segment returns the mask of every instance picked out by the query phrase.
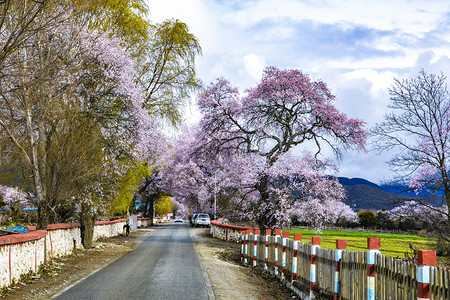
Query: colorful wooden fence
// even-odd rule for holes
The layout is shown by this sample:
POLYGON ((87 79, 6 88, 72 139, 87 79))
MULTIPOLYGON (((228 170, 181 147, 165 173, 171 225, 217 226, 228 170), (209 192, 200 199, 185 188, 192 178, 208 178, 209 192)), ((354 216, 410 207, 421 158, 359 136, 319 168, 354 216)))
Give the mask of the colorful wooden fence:
POLYGON ((278 230, 272 236, 270 230, 262 234, 249 229, 242 232, 241 241, 242 245, 241 252, 243 261, 250 265, 273 271, 283 279, 290 282, 299 289, 305 291, 309 288, 311 299, 315 298, 363 300, 402 299, 408 300, 415 299, 450 299, 450 270, 435 266, 436 256, 435 251, 419 251, 419 265, 417 264, 385 256, 379 253, 379 238, 368 238, 368 244, 369 252, 345 250, 347 244, 340 240, 336 243, 338 249, 328 249, 320 248, 320 238, 316 237, 312 245, 301 241, 301 236, 296 236, 295 241, 287 238, 288 234, 281 235, 278 230))

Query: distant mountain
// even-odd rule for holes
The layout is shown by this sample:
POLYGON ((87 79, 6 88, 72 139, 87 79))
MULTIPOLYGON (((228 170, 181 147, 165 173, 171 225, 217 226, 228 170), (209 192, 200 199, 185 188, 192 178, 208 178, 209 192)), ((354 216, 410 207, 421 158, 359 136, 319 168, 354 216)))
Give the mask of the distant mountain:
POLYGON ((361 178, 350 178, 352 179, 345 177, 338 177, 339 182, 343 185, 349 186, 360 185, 365 185, 370 186, 376 188, 381 188, 378 185, 365 179, 361 178))
POLYGON ((411 199, 412 196, 394 193, 383 189, 383 188, 376 184, 365 179, 359 178, 354 178, 338 177, 339 182, 343 185, 346 191, 347 197, 348 198, 343 201, 352 208, 356 212, 362 209, 367 210, 380 210, 384 208, 388 210, 398 206, 401 201, 411 199))
POLYGON ((385 191, 396 194, 400 194, 413 200, 418 198, 425 203, 427 203, 436 206, 441 206, 443 199, 443 192, 437 191, 432 193, 426 189, 419 191, 415 191, 408 187, 404 185, 396 184, 390 185, 383 185, 379 186, 385 191))
POLYGON ((408 195, 412 196, 416 196, 416 193, 410 188, 404 185, 397 184, 393 184, 387 185, 389 184, 384 184, 380 186, 380 188, 386 191, 391 193, 408 195))

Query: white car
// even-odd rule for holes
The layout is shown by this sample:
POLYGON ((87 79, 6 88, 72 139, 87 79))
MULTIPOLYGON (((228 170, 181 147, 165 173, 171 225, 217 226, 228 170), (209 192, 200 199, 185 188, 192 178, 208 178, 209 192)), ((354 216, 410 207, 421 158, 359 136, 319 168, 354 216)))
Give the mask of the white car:
POLYGON ((182 217, 178 216, 176 216, 175 219, 175 223, 179 223, 178 222, 182 223, 183 221, 182 217))
POLYGON ((197 227, 201 226, 206 227, 210 227, 210 218, 208 214, 200 214, 195 218, 194 222, 194 226, 197 227))

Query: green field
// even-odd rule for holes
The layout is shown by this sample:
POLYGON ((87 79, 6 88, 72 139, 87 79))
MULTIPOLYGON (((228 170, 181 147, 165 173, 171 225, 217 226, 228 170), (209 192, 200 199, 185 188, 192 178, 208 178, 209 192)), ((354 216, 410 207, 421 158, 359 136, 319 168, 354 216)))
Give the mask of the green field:
POLYGON ((367 251, 367 237, 379 237, 381 246, 380 252, 384 255, 397 258, 403 258, 406 254, 413 255, 413 250, 425 250, 434 249, 435 239, 409 235, 382 234, 348 231, 322 231, 322 233, 318 235, 313 230, 288 230, 293 238, 294 233, 302 233, 302 241, 306 243, 311 243, 311 236, 321 236, 321 247, 323 248, 336 249, 336 239, 347 239, 347 250, 358 251, 367 251))

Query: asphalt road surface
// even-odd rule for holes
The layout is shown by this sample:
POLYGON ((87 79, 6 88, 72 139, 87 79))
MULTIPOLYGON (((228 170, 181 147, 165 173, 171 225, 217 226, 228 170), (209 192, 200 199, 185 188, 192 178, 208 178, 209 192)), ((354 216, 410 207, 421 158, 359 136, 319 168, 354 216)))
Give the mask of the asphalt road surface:
POLYGON ((198 258, 194 248, 194 242, 190 234, 190 226, 185 223, 175 223, 162 226, 153 234, 146 239, 132 252, 124 256, 70 288, 54 299, 208 299, 207 290, 198 258))

